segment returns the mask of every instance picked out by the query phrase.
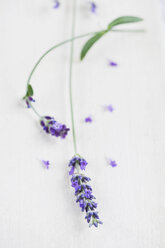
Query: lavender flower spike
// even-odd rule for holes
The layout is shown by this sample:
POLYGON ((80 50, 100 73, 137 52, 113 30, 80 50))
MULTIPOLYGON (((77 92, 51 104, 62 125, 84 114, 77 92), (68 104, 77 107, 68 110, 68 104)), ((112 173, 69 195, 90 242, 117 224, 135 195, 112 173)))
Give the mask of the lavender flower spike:
POLYGON ((86 214, 85 218, 89 224, 89 228, 93 225, 98 228, 98 224, 102 224, 102 223, 99 218, 98 214, 99 213, 95 211, 97 207, 97 203, 95 202, 95 198, 92 193, 92 189, 90 185, 88 183, 91 179, 83 174, 80 173, 81 170, 85 170, 88 163, 87 164, 86 160, 77 155, 72 158, 68 166, 71 168, 69 172, 69 175, 71 175, 71 185, 75 190, 76 202, 79 203, 82 212, 86 211, 85 212, 86 214))
POLYGON ((59 123, 57 121, 56 122, 54 118, 49 116, 44 116, 46 117, 41 118, 40 123, 43 128, 43 130, 47 133, 53 135, 51 136, 61 137, 63 139, 67 136, 68 132, 70 129, 66 127, 66 125, 59 123))

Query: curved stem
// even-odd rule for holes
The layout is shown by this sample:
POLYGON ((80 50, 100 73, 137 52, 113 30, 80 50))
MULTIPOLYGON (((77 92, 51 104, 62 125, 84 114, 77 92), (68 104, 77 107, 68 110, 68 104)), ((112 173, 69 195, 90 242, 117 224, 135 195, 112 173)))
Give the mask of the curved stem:
POLYGON ((69 79, 69 87, 70 103, 70 110, 71 116, 72 128, 73 142, 75 155, 77 153, 77 149, 76 136, 75 129, 74 116, 73 103, 72 86, 72 79, 73 63, 74 47, 74 41, 73 39, 75 35, 75 31, 76 15, 76 0, 73 0, 73 5, 72 28, 71 32, 72 40, 70 50, 70 62, 69 79))
MULTIPOLYGON (((74 37, 71 38, 59 43, 56 45, 47 50, 38 60, 34 66, 30 74, 29 75, 27 82, 27 87, 31 80, 33 74, 40 63, 47 54, 48 54, 53 50, 65 44, 73 41, 74 40, 82 38, 88 36, 95 34, 101 31, 99 30, 97 31, 84 34, 74 37)), ((115 29, 117 30, 113 29, 109 32, 144 32, 146 31, 141 29, 137 30, 123 30, 115 29)))
MULTIPOLYGON (((38 60, 34 66, 30 74, 29 75, 27 82, 27 90, 28 88, 28 84, 29 86, 32 77, 35 71, 40 63, 44 58, 45 56, 55 49, 67 43, 72 42, 77 39, 78 39, 88 36, 95 34, 101 31, 94 31, 96 32, 92 32, 81 35, 74 37, 73 37, 62 42, 57 44, 57 45, 54 46, 47 50, 38 60)), ((142 29, 136 30, 122 30, 116 29, 118 30, 113 29, 109 32, 144 32, 146 31, 142 29)), ((32 104, 32 103, 30 104, 32 109, 37 116, 41 117, 40 115, 35 109, 32 104)), ((76 144, 75 146, 75 152, 76 150, 76 144)), ((74 134, 75 136, 75 132, 74 130, 74 134)), ((75 141, 75 138, 74 139, 75 141)))
POLYGON ((28 78, 27 83, 27 88, 31 80, 33 74, 38 66, 45 56, 51 52, 53 50, 69 42, 71 42, 76 39, 82 38, 96 33, 100 31, 95 31, 97 32, 92 32, 77 36, 78 37, 73 37, 62 42, 61 42, 47 50, 38 60, 34 66, 28 78))
POLYGON ((42 118, 42 117, 36 110, 32 104, 33 103, 29 103, 30 106, 34 113, 40 118, 42 118))

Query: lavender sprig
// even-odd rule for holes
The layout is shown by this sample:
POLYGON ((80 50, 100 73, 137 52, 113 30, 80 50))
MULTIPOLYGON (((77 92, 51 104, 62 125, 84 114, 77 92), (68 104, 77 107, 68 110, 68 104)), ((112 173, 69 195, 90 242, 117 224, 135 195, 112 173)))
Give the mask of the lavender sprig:
MULTIPOLYGON (((96 42, 107 33, 110 31, 118 32, 121 30, 112 30, 113 27, 121 24, 142 21, 142 19, 140 18, 130 16, 126 16, 118 18, 111 22, 106 29, 98 32, 94 32, 82 35, 75 37, 76 1, 77 0, 73 0, 72 30, 72 34, 71 38, 60 43, 52 47, 45 52, 39 59, 34 66, 28 78, 27 83, 27 90, 24 99, 28 101, 28 107, 30 106, 37 115, 39 116, 41 125, 45 132, 57 137, 65 138, 69 130, 66 126, 60 123, 56 122, 54 118, 49 116, 41 117, 37 112, 31 103, 34 99, 29 97, 33 97, 33 90, 31 84, 31 80, 33 75, 41 61, 52 51, 58 47, 62 46, 68 42, 71 42, 70 54, 69 87, 71 117, 73 142, 75 154, 77 154, 76 136, 75 132, 74 117, 73 105, 72 86, 72 70, 73 62, 74 44, 74 40, 80 38, 93 34, 94 36, 89 40, 87 42, 83 48, 81 54, 81 61, 90 49, 94 44, 96 42)), ((75 190, 76 200, 79 204, 81 208, 81 210, 86 212, 85 218, 89 224, 89 226, 95 225, 97 228, 98 224, 103 224, 99 219, 98 212, 96 212, 97 204, 94 200, 96 198, 92 194, 92 188, 88 183, 91 179, 80 173, 80 170, 85 170, 86 166, 87 166, 87 162, 79 156, 75 156, 70 162, 69 165, 71 168, 69 174, 73 177, 71 178, 72 186, 75 190)), ((95 11, 95 5, 93 5, 93 11, 95 11)))
MULTIPOLYGON (((92 190, 91 186, 87 184, 90 180, 91 179, 87 177, 80 173, 80 170, 85 170, 87 164, 86 160, 77 155, 72 158, 69 164, 70 169, 69 174, 69 175, 73 176, 71 178, 72 188, 73 186, 75 190, 76 202, 78 202, 81 209, 81 210, 86 212, 86 214, 85 218, 89 224, 89 226, 95 225, 93 226, 97 227, 98 225, 103 223, 99 220, 99 218, 98 214, 95 210, 97 206, 97 204, 94 200, 95 198, 92 194, 92 190)), ((72 87, 72 74, 73 60, 74 44, 73 40, 72 40, 70 50, 70 69, 69 82, 70 104, 70 109, 72 124, 72 130, 73 142, 75 154, 77 153, 76 135, 75 131, 74 118, 73 104, 72 87)), ((72 38, 75 36, 75 32, 76 12, 76 0, 74 0, 73 3, 73 7, 72 28, 72 38)))
POLYGON ((71 185, 75 190, 76 202, 79 203, 82 212, 86 211, 86 215, 85 218, 89 224, 89 228, 93 225, 98 228, 98 224, 103 224, 100 220, 98 214, 97 210, 96 212, 97 204, 95 201, 96 198, 93 196, 91 187, 88 183, 91 179, 83 174, 80 173, 81 170, 85 170, 88 163, 87 163, 85 159, 84 159, 79 156, 74 156, 70 161, 68 166, 70 167, 69 175, 71 175, 71 185))

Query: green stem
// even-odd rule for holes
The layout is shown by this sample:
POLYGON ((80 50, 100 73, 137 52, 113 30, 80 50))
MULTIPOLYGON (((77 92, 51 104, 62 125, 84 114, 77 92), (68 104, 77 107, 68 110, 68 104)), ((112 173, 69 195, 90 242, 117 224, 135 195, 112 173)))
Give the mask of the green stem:
MULTIPOLYGON (((27 90, 28 88, 28 84, 29 86, 32 77, 35 71, 40 63, 44 58, 47 54, 48 54, 53 50, 63 45, 76 39, 82 38, 96 33, 97 32, 91 32, 93 33, 89 33, 77 36, 78 37, 73 37, 70 39, 64 41, 52 47, 43 54, 36 63, 33 68, 28 78, 27 83, 27 90)), ((37 112, 32 103, 30 103, 31 108, 36 115, 40 118, 41 118, 41 115, 37 112)))
POLYGON ((38 60, 34 66, 28 78, 27 83, 27 88, 30 83, 32 77, 36 69, 45 56, 51 52, 53 50, 69 42, 72 42, 74 40, 85 37, 91 35, 95 34, 99 31, 95 32, 92 32, 77 36, 78 37, 73 37, 62 42, 57 44, 57 45, 54 46, 47 50, 38 60))
MULTIPOLYGON (((45 56, 51 52, 53 50, 65 44, 73 41, 74 40, 82 38, 88 36, 95 34, 99 32, 100 32, 100 30, 98 31, 92 32, 84 34, 74 37, 71 38, 59 43, 56 45, 47 50, 38 60, 34 66, 30 74, 29 75, 27 82, 27 88, 31 80, 32 76, 34 73, 36 69, 45 56)), ((146 30, 118 30, 120 29, 116 30, 115 29, 110 31, 111 32, 143 32, 146 30)))
POLYGON ((70 62, 69 79, 69 88, 70 104, 70 109, 71 117, 72 127, 73 143, 75 155, 77 152, 77 148, 76 137, 75 128, 74 117, 73 102, 72 85, 72 78, 73 64, 74 48, 74 41, 73 39, 75 35, 75 31, 76 15, 76 0, 73 0, 73 8, 72 21, 72 25, 71 36, 72 38, 70 50, 70 62))
MULTIPOLYGON (((95 34, 101 31, 94 31, 96 32, 92 32, 81 35, 74 37, 73 37, 62 42, 57 44, 57 45, 54 46, 47 50, 38 60, 34 66, 30 74, 29 75, 27 82, 27 90, 28 88, 28 84, 29 86, 32 77, 35 71, 40 63, 44 58, 47 55, 52 51, 57 48, 65 44, 81 38, 95 34)), ((144 32, 146 31, 141 29, 139 30, 121 30, 117 29, 119 30, 111 30, 111 32, 144 32)), ((41 117, 40 115, 35 109, 32 104, 31 102, 31 107, 34 112, 37 116, 41 117)))
POLYGON ((40 118, 42 118, 42 117, 36 110, 32 104, 33 103, 29 103, 30 106, 34 113, 40 118))

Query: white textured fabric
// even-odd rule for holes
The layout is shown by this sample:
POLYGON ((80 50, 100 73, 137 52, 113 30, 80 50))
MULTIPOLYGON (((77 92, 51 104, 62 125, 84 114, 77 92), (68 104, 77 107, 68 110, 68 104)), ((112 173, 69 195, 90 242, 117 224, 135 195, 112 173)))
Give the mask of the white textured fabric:
MULTIPOLYGON (((121 28, 146 29, 144 33, 111 33, 95 45, 81 64, 79 60, 79 53, 86 39, 76 41, 73 77, 75 118, 79 153, 86 158, 89 164, 86 171, 87 175, 91 177, 93 190, 99 204, 98 209, 104 224, 97 229, 93 228, 89 229, 79 208, 75 202, 73 191, 70 186, 67 163, 73 155, 73 147, 71 134, 64 141, 48 136, 41 131, 37 118, 31 110, 27 110, 21 99, 25 93, 26 79, 35 62, 44 51, 53 45, 70 37, 71 21, 71 9, 72 1, 64 0, 59 10, 52 9, 53 2, 44 0, 0 0, 0 29, 1 33, 0 46, 0 77, 1 81, 0 88, 1 113, 0 128, 1 165, 0 176, 0 247, 5 248, 82 248, 86 247, 93 248, 165 248, 165 242, 165 140, 165 89, 163 55, 163 42, 160 21, 160 11, 159 2, 155 0, 104 0, 96 1, 99 7, 97 15, 87 14, 85 5, 89 1, 78 1, 76 33, 80 34, 106 27, 109 22, 120 15, 135 15, 145 18, 143 23, 129 25, 121 28), (49 170, 42 169, 41 159, 49 159, 52 164, 49 170), (119 167, 113 168, 107 165, 106 158, 111 158, 117 161, 119 167), (111 113, 103 111, 104 104, 113 104, 115 111, 111 113), (107 67, 107 59, 111 59, 118 63, 118 68, 107 67), (91 114, 94 120, 92 124, 84 124, 83 119, 91 114)), ((71 126, 69 107, 68 78, 69 45, 65 45, 50 54, 41 64, 37 70, 31 82, 34 88, 36 102, 35 106, 41 114, 52 115, 59 121, 71 126)))

